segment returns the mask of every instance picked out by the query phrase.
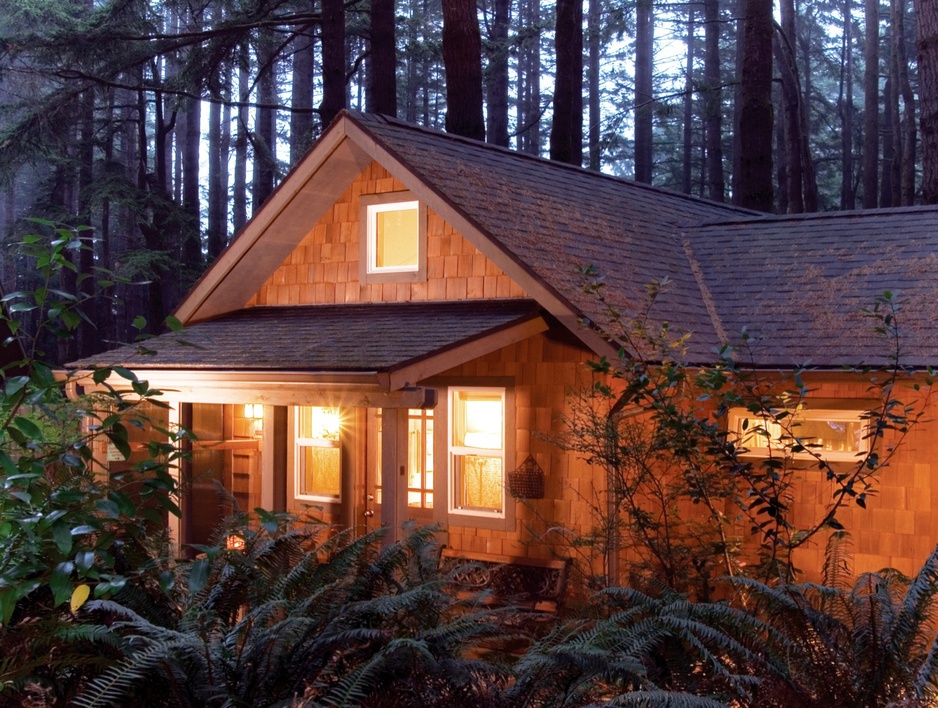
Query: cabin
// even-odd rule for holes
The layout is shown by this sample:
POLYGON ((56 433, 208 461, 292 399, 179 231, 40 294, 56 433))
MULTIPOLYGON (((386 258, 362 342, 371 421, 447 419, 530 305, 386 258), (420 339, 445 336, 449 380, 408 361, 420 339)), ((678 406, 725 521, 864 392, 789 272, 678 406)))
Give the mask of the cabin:
MULTIPOLYGON (((700 368, 716 363, 719 347, 746 332, 759 334, 747 354, 754 369, 784 374, 809 361, 809 422, 830 433, 823 449, 831 460, 857 455, 869 383, 843 367, 887 364, 890 356, 861 312, 886 290, 901 296, 902 365, 921 371, 938 362, 938 209, 931 207, 790 216, 769 216, 534 157, 380 116, 343 112, 187 295, 175 314, 186 329, 74 363, 80 385, 91 391, 94 366, 122 364, 163 392, 171 422, 191 428, 199 438, 181 474, 186 482, 182 518, 170 523, 179 543, 205 543, 224 510, 215 487, 220 483, 244 509, 280 509, 345 527, 388 527, 394 535, 406 520, 439 524, 441 540, 455 553, 545 560, 559 552, 547 529, 560 525, 585 532, 592 525, 591 508, 606 482, 601 470, 551 440, 561 434, 572 391, 591 386, 597 376, 586 362, 617 357, 616 314, 637 312, 648 305, 648 285, 665 281, 650 316, 687 338, 685 357, 700 368), (602 298, 585 285, 588 272, 603 278, 602 298)), ((889 567, 913 573, 938 541, 938 424, 927 421, 907 435, 863 510, 852 505, 841 517, 853 536, 856 571, 889 567)), ((819 472, 794 491, 795 512, 811 519, 822 512, 832 489, 819 472)), ((799 566, 815 574, 823 562, 823 543, 799 550, 799 566)), ((134 462, 102 448, 113 475, 134 462)))

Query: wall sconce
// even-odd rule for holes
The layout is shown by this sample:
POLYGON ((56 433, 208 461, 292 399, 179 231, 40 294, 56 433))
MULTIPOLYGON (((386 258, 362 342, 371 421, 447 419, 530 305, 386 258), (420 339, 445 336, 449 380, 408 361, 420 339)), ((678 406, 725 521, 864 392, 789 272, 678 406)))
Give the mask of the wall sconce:
POLYGON ((264 408, 263 404, 255 403, 249 403, 244 405, 243 416, 251 422, 251 434, 255 437, 260 437, 263 432, 263 428, 264 408))

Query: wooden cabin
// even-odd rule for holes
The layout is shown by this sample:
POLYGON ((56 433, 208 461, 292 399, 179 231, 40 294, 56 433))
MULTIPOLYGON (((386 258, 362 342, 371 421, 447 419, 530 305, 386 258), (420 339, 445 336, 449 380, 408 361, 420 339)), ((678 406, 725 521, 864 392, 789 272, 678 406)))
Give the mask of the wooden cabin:
MULTIPOLYGON (((860 311, 887 289, 903 296, 903 364, 921 368, 938 363, 938 208, 918 208, 797 216, 766 216, 409 125, 391 118, 345 113, 339 117, 186 297, 176 313, 186 330, 149 341, 147 355, 131 345, 75 364, 78 369, 121 363, 164 392, 173 422, 192 427, 200 440, 183 474, 189 480, 182 518, 173 529, 182 543, 205 543, 222 510, 212 480, 222 483, 244 508, 283 509, 343 526, 399 528, 408 519, 439 524, 446 545, 466 553, 546 559, 556 552, 546 531, 554 524, 586 531, 605 480, 601 471, 550 441, 561 434, 571 391, 592 384, 589 360, 615 356, 622 342, 608 339, 613 309, 627 314, 647 305, 647 285, 668 279, 654 305, 653 318, 688 336, 686 357, 702 367, 715 362, 715 350, 745 329, 762 337, 750 363, 759 370, 786 372, 809 360, 818 420, 855 421, 866 405, 868 383, 842 367, 884 363, 883 354, 860 311), (604 301, 584 287, 584 271, 591 266, 603 277, 604 301)), ((864 509, 850 509, 843 517, 853 534, 857 571, 891 566, 912 573, 938 541, 938 423, 925 423, 909 434, 864 509)), ((807 478, 792 500, 800 514, 820 514, 831 489, 819 473, 807 478)), ((801 552, 800 567, 820 569, 824 549, 815 545, 801 552)))

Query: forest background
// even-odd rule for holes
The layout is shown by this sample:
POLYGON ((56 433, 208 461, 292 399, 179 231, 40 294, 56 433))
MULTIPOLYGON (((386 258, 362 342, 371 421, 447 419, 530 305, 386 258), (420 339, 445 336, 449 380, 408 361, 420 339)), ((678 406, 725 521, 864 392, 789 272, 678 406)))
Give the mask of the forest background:
POLYGON ((21 235, 36 228, 23 219, 36 215, 70 227, 87 226, 58 287, 83 302, 96 279, 82 277, 102 268, 121 276, 116 299, 84 315, 76 336, 49 345, 47 356, 62 363, 132 339, 142 320, 159 324, 342 108, 376 112, 530 153, 741 206, 777 213, 902 206, 938 202, 938 2, 927 0, 756 0, 236 0, 0 0, 0 280, 6 293, 36 288, 38 275, 20 248, 21 235))

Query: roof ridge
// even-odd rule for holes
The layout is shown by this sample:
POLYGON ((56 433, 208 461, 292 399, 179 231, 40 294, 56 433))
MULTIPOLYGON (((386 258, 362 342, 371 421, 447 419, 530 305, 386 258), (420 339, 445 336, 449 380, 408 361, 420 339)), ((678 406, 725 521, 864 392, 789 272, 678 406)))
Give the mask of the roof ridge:
POLYGON ((725 225, 765 223, 770 222, 779 223, 797 221, 811 221, 818 220, 881 216, 887 216, 895 214, 923 213, 938 212, 938 205, 914 205, 899 207, 888 207, 872 209, 863 209, 810 212, 794 214, 758 214, 748 217, 742 216, 737 219, 708 219, 697 222, 693 226, 698 228, 725 225))
POLYGON ((430 127, 413 124, 398 118, 385 115, 346 110, 350 119, 364 123, 378 122, 454 141, 494 152, 500 152, 520 159, 524 159, 554 168, 577 172, 590 177, 599 178, 629 187, 657 193, 670 198, 676 198, 695 203, 724 210, 742 217, 749 215, 756 217, 764 215, 760 212, 665 188, 643 183, 627 178, 596 171, 573 164, 560 162, 536 155, 458 135, 444 132, 430 127))

